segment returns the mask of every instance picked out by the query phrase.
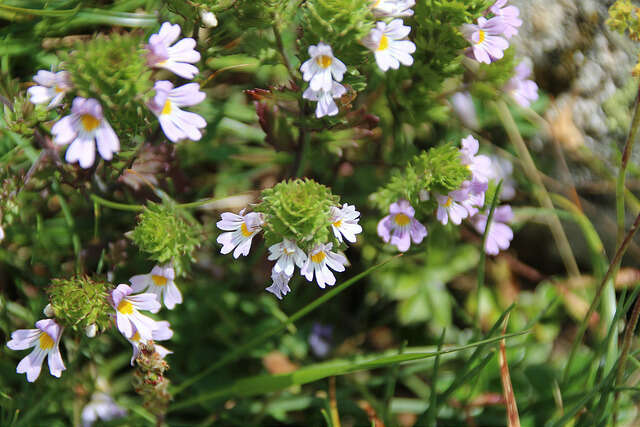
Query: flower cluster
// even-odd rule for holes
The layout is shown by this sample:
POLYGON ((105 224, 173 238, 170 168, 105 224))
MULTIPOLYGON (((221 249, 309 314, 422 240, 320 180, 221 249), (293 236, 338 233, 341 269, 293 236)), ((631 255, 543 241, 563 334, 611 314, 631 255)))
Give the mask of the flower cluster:
MULTIPOLYGON (((301 65, 300 70, 303 75, 303 80, 309 83, 309 87, 303 92, 303 98, 317 102, 315 114, 317 118, 337 115, 339 110, 334 100, 346 94, 346 88, 340 83, 347 68, 344 63, 334 56, 332 47, 325 43, 321 42, 316 45, 309 46, 308 53, 310 58, 301 65)), ((374 53, 376 62, 380 69, 385 72, 389 69, 398 69, 401 64, 408 66, 414 64, 411 54, 415 52, 416 48, 414 43, 406 39, 412 29, 404 25, 402 19, 396 18, 390 22, 378 21, 375 26, 362 41, 363 45, 374 53)), ((389 18, 409 16, 413 15, 414 0, 373 0, 371 10, 376 17, 383 18, 389 18)))
POLYGON ((254 236, 264 230, 266 241, 270 243, 268 261, 274 261, 271 276, 273 284, 265 289, 280 299, 290 291, 289 283, 297 266, 301 274, 309 281, 315 280, 320 287, 333 286, 336 280, 332 271, 343 272, 348 262, 346 257, 335 249, 344 243, 356 243, 356 235, 362 232, 362 228, 359 224, 360 214, 353 205, 345 204, 341 206, 334 204, 336 197, 331 195, 327 188, 312 181, 297 180, 290 182, 282 182, 272 189, 263 191, 263 201, 255 207, 255 212, 245 213, 245 208, 237 214, 229 212, 222 213, 221 220, 217 222, 217 227, 225 232, 218 236, 217 242, 222 245, 221 254, 233 253, 234 258, 248 255, 254 236))
MULTIPOLYGON (((68 114, 56 122, 51 129, 54 144, 69 145, 65 158, 68 163, 77 163, 83 168, 89 168, 95 163, 96 151, 106 161, 112 160, 114 154, 120 150, 120 139, 105 116, 104 105, 96 98, 77 95, 73 100, 68 114)), ((181 107, 197 105, 205 98, 205 94, 200 92, 198 83, 191 83, 175 88, 171 82, 162 79, 154 84, 155 95, 147 106, 156 116, 167 138, 174 142, 184 139, 199 140, 201 136, 201 129, 206 126, 205 120, 197 114, 181 110, 181 107)), ((193 64, 200 60, 200 55, 195 49, 196 41, 191 38, 184 38, 174 44, 180 35, 180 26, 164 22, 157 34, 152 35, 147 46, 147 63, 149 67, 166 69, 185 79, 192 79, 199 71, 193 64)), ((47 109, 63 105, 64 97, 70 92, 74 91, 74 75, 66 71, 52 72, 41 70, 33 78, 37 84, 27 90, 32 104, 47 104, 47 109)))
POLYGON ((497 0, 482 16, 478 18, 476 24, 463 24, 461 31, 464 37, 471 43, 471 47, 467 49, 466 55, 480 62, 488 64, 492 62, 500 59, 504 56, 504 52, 509 46, 508 39, 518 33, 518 27, 522 26, 522 21, 518 18, 519 14, 519 10, 516 6, 510 5, 506 6, 507 0, 497 0))
MULTIPOLYGON (((486 155, 478 154, 479 143, 473 136, 469 135, 461 141, 458 160, 470 172, 470 177, 464 181, 456 188, 444 193, 424 188, 419 190, 419 202, 425 202, 435 200, 437 204, 435 215, 438 221, 444 225, 451 223, 459 226, 463 220, 468 219, 477 231, 483 235, 487 226, 488 217, 485 204, 485 194, 488 189, 490 180, 498 177, 492 166, 492 160, 486 155)), ((401 199, 389 205, 389 214, 380 220, 377 227, 378 235, 386 242, 396 246, 402 252, 409 250, 412 242, 419 245, 427 234, 427 228, 415 218, 416 212, 414 208, 408 200, 401 199)), ((507 249, 514 234, 507 224, 512 220, 513 216, 510 206, 506 205, 497 208, 494 214, 486 239, 485 252, 492 255, 497 255, 499 251, 507 249)))
MULTIPOLYGON (((106 314, 114 320, 118 329, 133 347, 131 366, 139 356, 141 345, 151 342, 170 339, 173 334, 168 321, 157 321, 141 312, 147 311, 157 314, 163 303, 169 309, 173 309, 175 305, 182 302, 182 296, 174 282, 175 273, 171 264, 162 266, 155 266, 149 274, 134 276, 130 279, 131 285, 121 284, 104 296, 104 303, 109 305, 113 310, 106 314)), ((65 368, 59 348, 60 340, 65 327, 71 321, 62 313, 49 303, 43 312, 49 318, 40 320, 35 323, 36 329, 21 329, 13 332, 7 346, 13 350, 34 349, 31 353, 19 362, 16 373, 25 373, 29 382, 35 381, 39 376, 44 359, 47 358, 50 372, 54 377, 59 377, 65 368)), ((70 294, 73 286, 87 287, 87 279, 79 279, 74 281, 63 281, 57 287, 70 294)), ((94 338, 98 329, 94 322, 85 327, 85 334, 90 338, 94 338)), ((156 352, 163 357, 172 352, 161 346, 155 344, 156 352)))

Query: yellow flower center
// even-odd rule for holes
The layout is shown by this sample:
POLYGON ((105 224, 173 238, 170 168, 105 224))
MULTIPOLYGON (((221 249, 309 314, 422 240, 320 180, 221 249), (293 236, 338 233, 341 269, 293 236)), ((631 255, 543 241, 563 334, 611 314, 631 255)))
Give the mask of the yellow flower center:
POLYGON ((41 332, 39 339, 39 344, 40 348, 44 350, 48 350, 54 347, 54 341, 47 333, 43 332, 41 332))
POLYGON ((446 202, 445 202, 444 206, 448 208, 449 207, 451 206, 452 202, 453 202, 451 197, 448 197, 446 202))
POLYGON ((405 214, 401 213, 395 215, 394 220, 397 225, 401 226, 405 226, 409 224, 410 222, 410 217, 405 214))
POLYGON ((333 225, 334 227, 339 228, 342 224, 342 220, 339 220, 333 223, 333 225))
POLYGON ((373 8, 377 8, 380 4, 382 0, 374 0, 372 6, 373 8))
POLYGON ((250 237, 252 234, 252 232, 248 230, 247 224, 243 222, 241 225, 241 232, 244 237, 250 237))
POLYGON ((321 67, 325 69, 329 67, 332 63, 332 58, 329 56, 325 55, 321 55, 316 58, 316 60, 317 64, 321 67))
POLYGON ((479 30, 479 35, 478 42, 475 44, 482 44, 486 37, 486 33, 482 30, 479 30))
POLYGON ((153 282, 154 282, 156 286, 162 286, 166 285, 167 281, 167 278, 157 275, 152 275, 151 278, 153 282))
POLYGON ((64 89, 61 88, 57 86, 54 87, 54 92, 56 93, 60 93, 64 92, 64 89))
POLYGON ((91 114, 83 114, 81 117, 81 122, 83 127, 85 131, 90 132, 97 128, 101 122, 91 114))
POLYGON ((317 264, 321 263, 324 259, 326 256, 324 252, 322 251, 319 252, 311 256, 311 261, 317 264))
POLYGON ((387 36, 383 34, 381 37, 378 48, 376 49, 379 51, 387 50, 389 46, 389 40, 387 36))
POLYGON ((165 103, 161 112, 162 115, 169 114, 170 114, 172 109, 171 104, 171 103, 168 99, 165 103))
POLYGON ((138 331, 136 331, 134 335, 130 338, 131 341, 138 342, 140 340, 140 336, 138 331))
POLYGON ((124 299, 118 304, 117 310, 121 313, 125 315, 129 315, 133 313, 133 305, 128 301, 124 299))

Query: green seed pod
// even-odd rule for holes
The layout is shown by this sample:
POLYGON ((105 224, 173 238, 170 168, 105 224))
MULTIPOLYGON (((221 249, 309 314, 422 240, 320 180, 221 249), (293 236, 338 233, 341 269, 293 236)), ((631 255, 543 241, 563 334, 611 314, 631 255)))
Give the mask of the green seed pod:
POLYGON ((98 331, 104 331, 111 323, 110 315, 114 311, 107 298, 112 287, 109 283, 94 280, 86 276, 78 276, 68 279, 53 279, 48 290, 51 308, 58 323, 67 328, 82 333, 91 325, 95 325, 98 331))
POLYGON ((331 206, 338 206, 339 196, 333 195, 328 187, 307 179, 298 179, 282 182, 270 189, 262 190, 262 202, 255 207, 254 211, 263 213, 265 223, 263 229, 266 242, 268 246, 281 242, 285 238, 296 241, 299 247, 307 252, 319 243, 327 243, 332 238, 330 233, 331 219, 331 206))
POLYGON ((134 230, 130 233, 130 237, 141 250, 147 253, 148 258, 162 264, 172 261, 177 276, 183 276, 191 262, 195 261, 193 254, 194 250, 199 246, 202 238, 202 228, 200 224, 184 215, 175 207, 165 204, 158 204, 150 203, 138 217, 138 223, 134 230))

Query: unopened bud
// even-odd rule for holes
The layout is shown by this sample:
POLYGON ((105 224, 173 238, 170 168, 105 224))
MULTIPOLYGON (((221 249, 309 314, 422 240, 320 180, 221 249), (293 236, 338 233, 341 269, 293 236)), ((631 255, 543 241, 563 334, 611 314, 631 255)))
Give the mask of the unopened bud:
POLYGON ((424 189, 423 189, 419 191, 419 197, 420 201, 426 201, 430 200, 430 196, 428 191, 424 189))
POLYGON ((203 24, 207 27, 212 28, 217 26, 218 25, 218 21, 214 13, 207 11, 201 11, 201 17, 203 24))
POLYGON ((91 338, 95 337, 97 331, 97 327, 96 324, 89 324, 85 329, 85 333, 87 337, 91 338))
POLYGON ((51 304, 47 304, 44 309, 43 312, 45 316, 49 317, 53 317, 55 316, 55 312, 51 304))

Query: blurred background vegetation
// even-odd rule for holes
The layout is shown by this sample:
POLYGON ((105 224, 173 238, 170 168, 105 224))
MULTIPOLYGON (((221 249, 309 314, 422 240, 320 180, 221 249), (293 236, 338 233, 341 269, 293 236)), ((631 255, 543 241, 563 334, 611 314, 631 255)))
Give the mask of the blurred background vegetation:
MULTIPOLYGON (((361 48, 353 48, 369 29, 367 0, 277 1, 229 0, 7 1, 0 3, 0 142, 0 213, 5 235, 0 251, 0 426, 79 426, 81 411, 96 389, 110 393, 129 415, 103 425, 153 425, 156 421, 132 391, 129 345, 114 328, 94 340, 70 334, 63 336, 63 355, 67 368, 60 380, 45 373, 32 385, 14 371, 21 355, 4 346, 12 330, 32 327, 48 300, 46 289, 52 278, 86 274, 121 284, 154 266, 124 234, 136 227, 138 210, 106 205, 91 196, 133 206, 167 199, 184 204, 211 197, 213 201, 183 212, 201 224, 200 243, 187 276, 178 282, 185 303, 162 313, 176 334, 167 343, 174 399, 165 420, 168 425, 349 425, 508 425, 497 342, 502 332, 518 334, 506 339, 506 358, 521 425, 637 425, 640 365, 638 340, 632 339, 625 364, 623 334, 640 286, 640 247, 632 240, 617 274, 602 282, 621 240, 616 210, 616 177, 632 120, 638 80, 630 74, 637 60, 637 44, 607 27, 609 1, 515 1, 524 23, 502 63, 475 69, 466 66, 459 53, 466 45, 456 28, 478 17, 491 1, 419 0, 415 16, 407 20, 417 47, 414 66, 383 74, 361 48), (206 132, 200 142, 167 143, 157 131, 127 138, 115 160, 85 171, 63 162, 46 131, 56 112, 33 109, 25 95, 35 71, 59 66, 66 53, 98 34, 132 34, 145 40, 166 20, 182 25, 183 34, 196 38, 201 55, 199 81, 208 98, 193 110, 207 119, 206 132), (484 259, 480 237, 469 226, 431 229, 424 242, 400 258, 376 236, 376 224, 384 214, 368 198, 419 151, 458 140, 471 132, 480 139, 482 151, 513 162, 515 237, 509 250, 484 259), (237 261, 219 254, 215 224, 221 211, 237 211, 258 200, 260 190, 297 175, 316 179, 362 212, 363 235, 346 253, 351 264, 333 290, 323 290, 297 276, 291 282, 292 292, 280 302, 266 292, 270 270, 264 245, 256 243, 250 256, 237 261), (330 41, 349 70, 344 78, 350 92, 339 101, 340 116, 318 121, 301 97, 300 63, 307 58, 306 47, 320 40, 330 41), (541 97, 527 110, 505 99, 500 90, 521 57, 531 58, 541 97), (472 90, 478 120, 471 128, 454 113, 448 97, 460 89, 472 90), (200 15, 206 10, 216 14, 218 27, 204 27, 200 15), (585 317, 597 294, 594 315, 585 317), (332 330, 318 338, 318 325, 332 330), (317 350, 318 339, 326 344, 327 352, 317 350), (440 348, 457 350, 433 357, 440 348), (477 271, 486 262, 485 279, 477 271)), ((640 210, 636 196, 640 175, 635 151, 627 168, 625 231, 640 210)))

